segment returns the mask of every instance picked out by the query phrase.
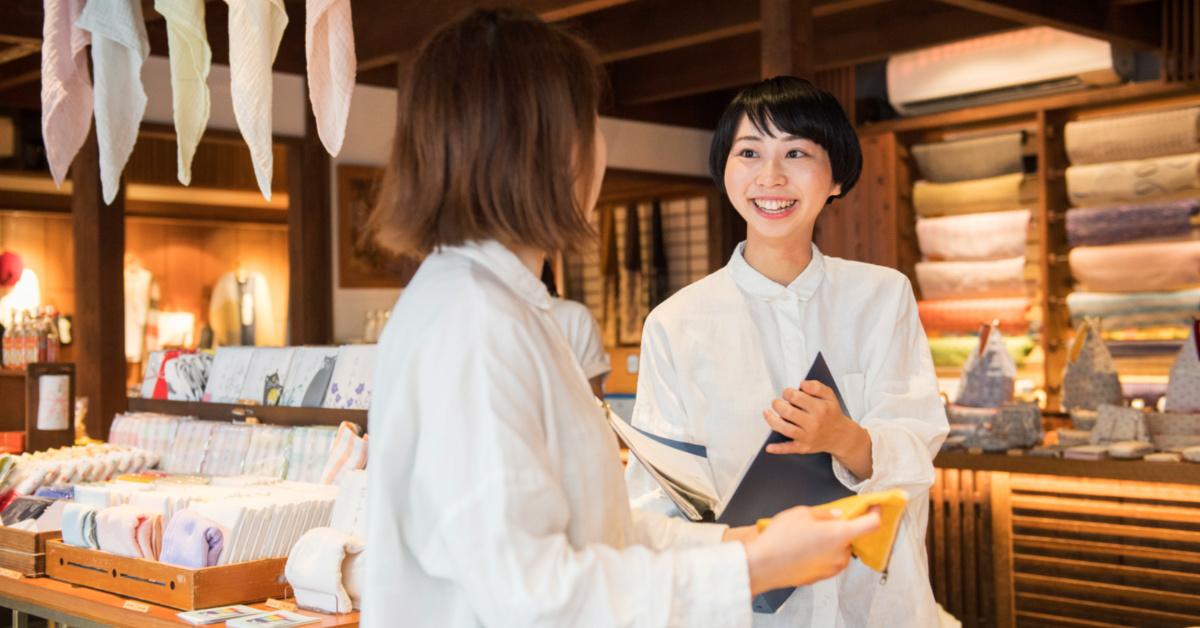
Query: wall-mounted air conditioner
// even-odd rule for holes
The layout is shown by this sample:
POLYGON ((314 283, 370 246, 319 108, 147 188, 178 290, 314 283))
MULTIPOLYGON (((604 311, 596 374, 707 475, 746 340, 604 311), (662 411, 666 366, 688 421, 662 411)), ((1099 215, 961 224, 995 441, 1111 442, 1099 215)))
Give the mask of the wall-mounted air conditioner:
POLYGON ((1132 52, 1116 49, 1108 42, 1047 27, 1036 27, 934 47, 891 57, 887 65, 887 80, 890 103, 903 115, 916 115, 1063 92, 1091 86, 1120 83, 1132 75, 1134 63, 1132 52))

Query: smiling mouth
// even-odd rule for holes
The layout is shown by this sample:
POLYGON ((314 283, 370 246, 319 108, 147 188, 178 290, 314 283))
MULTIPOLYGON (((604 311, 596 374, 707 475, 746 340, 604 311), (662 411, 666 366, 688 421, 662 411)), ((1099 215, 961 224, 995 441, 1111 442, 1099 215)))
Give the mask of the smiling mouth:
POLYGON ((789 200, 774 200, 754 199, 752 203, 761 211, 768 214, 781 214, 791 209, 797 202, 795 199, 789 200))

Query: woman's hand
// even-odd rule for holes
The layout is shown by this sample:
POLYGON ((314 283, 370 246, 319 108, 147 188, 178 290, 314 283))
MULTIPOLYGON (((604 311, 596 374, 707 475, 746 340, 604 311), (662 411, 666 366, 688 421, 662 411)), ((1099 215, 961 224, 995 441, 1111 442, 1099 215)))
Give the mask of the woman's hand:
POLYGON ((751 526, 731 527, 725 530, 722 538, 722 542, 739 541, 748 546, 750 542, 757 538, 759 534, 756 525, 751 526))
POLYGON ((834 519, 841 513, 797 507, 778 513, 764 531, 746 544, 752 596, 778 588, 807 585, 836 575, 847 567, 850 557, 850 542, 857 537, 877 530, 880 525, 880 517, 877 510, 848 521, 834 519))
POLYGON ((870 437, 866 430, 842 413, 837 398, 832 389, 817 381, 804 381, 799 390, 790 388, 783 390, 782 399, 772 400, 771 409, 763 411, 763 416, 773 430, 791 439, 791 442, 771 444, 767 448, 768 453, 779 454, 829 452, 860 479, 867 479, 873 476, 872 447, 870 437))

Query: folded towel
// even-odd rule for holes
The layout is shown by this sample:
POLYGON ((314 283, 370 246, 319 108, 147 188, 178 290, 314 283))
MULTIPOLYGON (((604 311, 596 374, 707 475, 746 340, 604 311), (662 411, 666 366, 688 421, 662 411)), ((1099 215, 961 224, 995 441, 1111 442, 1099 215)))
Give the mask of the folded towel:
POLYGON ((191 166, 197 145, 206 127, 210 111, 210 97, 207 80, 211 64, 211 50, 207 41, 204 0, 155 0, 155 10, 165 18, 167 24, 168 46, 177 150, 177 178, 183 185, 189 185, 191 180, 191 166))
POLYGON ((55 184, 60 186, 74 157, 87 137, 93 110, 94 96, 87 65, 86 48, 91 40, 89 32, 75 25, 84 8, 84 0, 46 0, 44 4, 44 19, 42 57, 42 130, 47 159, 55 184))
POLYGON ((1025 255, 1030 223, 1031 211, 1024 209, 1005 212, 994 212, 937 218, 922 218, 917 221, 916 228, 920 250, 928 260, 973 261, 1002 259, 1025 255))
POLYGON ((343 566, 348 556, 360 553, 365 549, 365 540, 329 528, 314 528, 302 536, 290 553, 285 571, 288 582, 294 588, 298 604, 303 607, 329 613, 345 613, 353 610, 353 604, 343 584, 343 566))
POLYGON ((1200 120, 1200 107, 1185 108, 1071 122, 1065 125, 1065 145, 1072 164, 1079 165, 1152 158, 1200 151, 1200 140, 1197 136, 1200 120))
POLYGON ((120 186, 122 172, 134 146, 147 101, 140 74, 142 66, 150 50, 141 4, 138 0, 88 0, 76 25, 91 31, 93 68, 95 76, 95 111, 96 131, 99 147, 101 180, 105 204, 111 204, 120 186))
POLYGON ((12 526, 17 523, 28 520, 35 520, 43 514, 56 500, 47 498, 31 496, 21 496, 10 502, 0 513, 0 520, 6 526, 12 526))
POLYGON ((922 301, 918 303, 919 316, 927 334, 938 333, 968 333, 977 332, 982 324, 998 320, 1000 330, 1007 334, 1024 334, 1029 332, 1029 323, 1026 316, 1031 306, 1031 300, 1023 297, 994 299, 966 299, 931 301, 922 301))
POLYGON ((1019 173, 990 178, 952 183, 933 183, 926 181, 917 181, 913 187, 913 203, 916 214, 925 217, 953 215, 995 211, 1007 211, 1028 207, 1036 202, 1038 197, 1037 178, 1019 173))
POLYGON ((1200 201, 1190 199, 1179 201, 1156 202, 1132 205, 1114 205, 1090 208, 1080 208, 1068 210, 1066 220, 1068 241, 1071 247, 1105 245, 1144 239, 1189 236, 1193 231, 1194 227, 1191 221, 1200 214, 1200 201))
POLYGON ((306 55, 310 96, 319 136, 327 151, 333 156, 337 156, 343 143, 355 82, 356 68, 355 45, 352 25, 350 0, 306 0, 306 55))
POLYGON ((1122 293, 1094 292, 1074 292, 1068 295, 1067 303, 1074 326, 1088 317, 1101 319, 1104 329, 1111 331, 1124 329, 1190 325, 1194 318, 1200 315, 1200 288, 1168 292, 1122 293))
POLYGON ((923 299, 930 300, 980 298, 1002 298, 1027 296, 1024 273, 1026 258, 1022 256, 1002 260, 967 262, 917 262, 916 272, 923 299))
POLYGON ((1068 253, 1071 272, 1075 279, 1089 291, 1128 293, 1177 291, 1200 286, 1200 240, 1162 243, 1138 243, 1096 247, 1076 247, 1068 253))
POLYGON ((272 113, 273 83, 271 69, 288 20, 282 0, 226 0, 229 6, 229 40, 232 102, 239 128, 250 149, 257 181, 261 192, 266 199, 270 200, 273 165, 272 113))
POLYGON ((1082 207, 1126 203, 1173 200, 1196 196, 1200 187, 1200 152, 1192 154, 1141 160, 1113 162, 1084 166, 1072 166, 1066 169, 1068 196, 1073 206, 1082 207))
POLYGON ((78 547, 96 549, 100 547, 98 542, 96 520, 99 509, 84 504, 72 503, 66 505, 63 512, 62 527, 62 542, 78 547))
POLYGON ((222 532, 223 546, 218 558, 218 565, 231 564, 232 550, 237 549, 246 517, 246 509, 244 505, 227 501, 194 502, 190 507, 194 512, 217 525, 222 532))
POLYGON ((58 500, 66 500, 71 501, 74 497, 74 486, 63 486, 59 485, 54 487, 44 487, 37 489, 34 496, 58 500))
POLYGON ((153 530, 156 520, 158 527, 157 541, 161 542, 161 516, 149 511, 129 505, 121 505, 101 510, 96 516, 97 539, 102 550, 116 555, 153 560, 157 559, 158 552, 154 550, 155 539, 153 530))
POLYGON ((174 517, 165 532, 160 560, 162 562, 195 569, 217 565, 224 543, 224 535, 219 526, 190 510, 183 510, 174 517))
POLYGON ((925 179, 935 183, 948 183, 982 179, 1023 172, 1022 144, 1024 133, 1017 131, 988 136, 914 145, 911 150, 925 179))
POLYGON ((359 428, 354 424, 344 421, 339 427, 337 435, 322 474, 321 483, 339 485, 349 471, 365 468, 367 461, 367 441, 365 437, 360 437, 357 432, 359 428))

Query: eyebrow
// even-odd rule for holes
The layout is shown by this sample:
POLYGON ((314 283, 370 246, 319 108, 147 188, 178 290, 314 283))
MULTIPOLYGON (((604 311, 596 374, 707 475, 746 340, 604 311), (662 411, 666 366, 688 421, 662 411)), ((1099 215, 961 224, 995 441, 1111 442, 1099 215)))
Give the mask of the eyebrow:
MULTIPOLYGON (((735 143, 741 141, 762 141, 762 137, 757 135, 747 135, 738 137, 734 141, 735 143)), ((809 138, 797 135, 789 135, 781 139, 784 141, 814 141, 809 138)))

